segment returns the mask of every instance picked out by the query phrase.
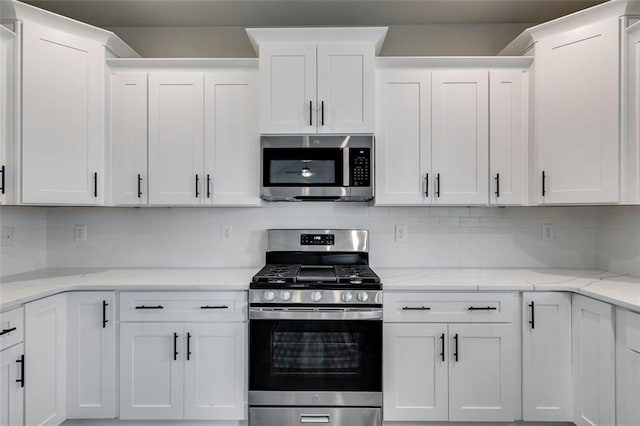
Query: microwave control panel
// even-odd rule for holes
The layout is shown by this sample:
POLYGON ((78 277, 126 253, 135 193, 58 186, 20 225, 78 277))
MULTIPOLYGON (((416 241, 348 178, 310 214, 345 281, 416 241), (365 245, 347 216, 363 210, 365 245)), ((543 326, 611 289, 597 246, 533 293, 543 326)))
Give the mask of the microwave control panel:
POLYGON ((349 154, 350 186, 353 187, 367 187, 371 186, 371 157, 371 148, 350 148, 349 154))

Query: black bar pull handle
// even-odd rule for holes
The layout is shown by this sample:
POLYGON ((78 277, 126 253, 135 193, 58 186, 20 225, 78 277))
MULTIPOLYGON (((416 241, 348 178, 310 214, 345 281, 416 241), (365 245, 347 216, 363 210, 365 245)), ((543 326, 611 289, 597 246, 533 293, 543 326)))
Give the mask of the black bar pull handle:
POLYGON ((445 335, 443 332, 440 337, 441 343, 442 347, 441 345, 442 350, 441 351, 441 359, 444 363, 445 359, 445 335))
POLYGON ((469 312, 470 311, 487 310, 497 310, 497 307, 488 306, 484 307, 479 307, 472 306, 468 307, 469 312))
POLYGON ((141 306, 135 306, 135 309, 140 310, 149 310, 160 309, 164 309, 163 305, 149 306, 143 305, 139 305, 141 306))
POLYGON ((96 172, 95 171, 93 176, 94 184, 94 197, 97 198, 98 194, 98 173, 96 172))
POLYGON ((544 171, 542 171, 542 195, 543 197, 546 196, 546 172, 544 171))
POLYGON ((143 179, 140 173, 137 176, 137 197, 140 198, 142 197, 142 191, 141 184, 143 179))
POLYGON ((187 333, 187 342, 186 355, 187 361, 190 360, 191 350, 190 341, 191 343, 191 334, 189 333, 187 333))
POLYGON ((429 173, 426 173, 425 176, 425 197, 429 197, 429 173))
POLYGON ((16 330, 18 328, 14 327, 13 328, 5 329, 4 329, 0 332, 0 336, 4 335, 16 330))
POLYGON ((312 117, 313 119, 313 112, 312 101, 309 101, 309 125, 312 126, 313 124, 312 117))
POLYGON ((453 355, 456 362, 460 361, 459 360, 459 337, 457 333, 454 336, 454 353, 453 355))
POLYGON ((174 348, 173 353, 173 357, 174 361, 177 360, 178 352, 177 347, 178 333, 175 333, 174 331, 173 340, 173 344, 174 348))
POLYGON ((5 183, 6 181, 5 176, 6 172, 5 165, 1 165, 3 166, 0 166, 0 174, 1 172, 0 185, 1 183, 0 192, 1 194, 5 194, 5 183))
POLYGON ((497 173, 495 178, 496 182, 496 190, 495 194, 498 199, 500 196, 500 175, 501 174, 497 173))
POLYGON ((440 198, 440 173, 437 173, 436 176, 436 197, 440 198))
POLYGON ((411 310, 420 311, 431 310, 431 308, 426 306, 414 307, 405 306, 401 309, 404 311, 413 311, 411 310))
POLYGON ((20 364, 20 371, 21 373, 20 378, 16 379, 16 383, 20 383, 20 387, 24 388, 25 384, 25 367, 24 354, 20 356, 20 358, 15 362, 20 364))
POLYGON ((106 323, 107 325, 108 321, 106 318, 106 308, 109 304, 105 301, 107 300, 103 300, 102 303, 102 328, 106 328, 106 323))
POLYGON ((199 175, 197 174, 195 174, 195 197, 198 198, 200 194, 199 191, 199 175))
POLYGON ((529 322, 531 326, 531 329, 535 329, 535 303, 536 302, 532 301, 531 302, 529 305, 531 309, 531 316, 529 322))
POLYGON ((210 174, 207 174, 206 177, 206 182, 207 180, 206 187, 206 196, 207 198, 211 198, 211 178, 210 174))
POLYGON ((321 101, 321 126, 323 126, 325 125, 324 114, 324 101, 321 101))
POLYGON ((227 309, 230 307, 226 305, 218 305, 214 306, 205 305, 200 307, 200 309, 206 310, 209 309, 227 309))

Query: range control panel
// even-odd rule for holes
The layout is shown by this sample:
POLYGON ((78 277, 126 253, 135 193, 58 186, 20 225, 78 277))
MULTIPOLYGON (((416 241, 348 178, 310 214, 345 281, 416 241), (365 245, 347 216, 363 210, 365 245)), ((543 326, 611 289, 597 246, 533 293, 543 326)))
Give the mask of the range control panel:
POLYGON ((335 234, 301 234, 300 239, 300 245, 304 246, 311 245, 335 245, 335 234))
POLYGON ((371 148, 349 148, 349 154, 350 186, 355 187, 367 187, 371 186, 370 178, 371 160, 371 148))

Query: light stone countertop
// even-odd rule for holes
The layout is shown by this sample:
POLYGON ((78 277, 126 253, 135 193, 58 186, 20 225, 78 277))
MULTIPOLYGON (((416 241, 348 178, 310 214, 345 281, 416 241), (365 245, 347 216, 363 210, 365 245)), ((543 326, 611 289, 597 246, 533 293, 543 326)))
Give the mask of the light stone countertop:
MULTIPOLYGON (((380 268, 373 266, 374 271, 381 277, 385 291, 567 291, 584 295, 640 312, 640 279, 593 269, 477 268, 380 268)), ((155 268, 107 269, 103 268, 73 269, 46 269, 0 278, 0 311, 8 310, 28 302, 62 292, 99 290, 140 291, 160 290, 177 291, 247 291, 252 276, 258 271, 259 267, 244 268, 155 268)))

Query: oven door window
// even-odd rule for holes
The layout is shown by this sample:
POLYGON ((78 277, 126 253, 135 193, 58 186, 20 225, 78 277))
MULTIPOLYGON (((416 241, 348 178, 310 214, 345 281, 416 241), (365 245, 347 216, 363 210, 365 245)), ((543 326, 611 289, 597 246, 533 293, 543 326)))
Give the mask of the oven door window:
POLYGON ((250 390, 279 391, 346 391, 377 392, 381 391, 382 322, 378 321, 324 321, 302 320, 251 320, 250 325, 250 390))
POLYGON ((264 186, 277 186, 310 187, 316 186, 329 187, 337 187, 342 186, 343 166, 343 153, 341 148, 264 148, 263 153, 263 178, 264 186))

